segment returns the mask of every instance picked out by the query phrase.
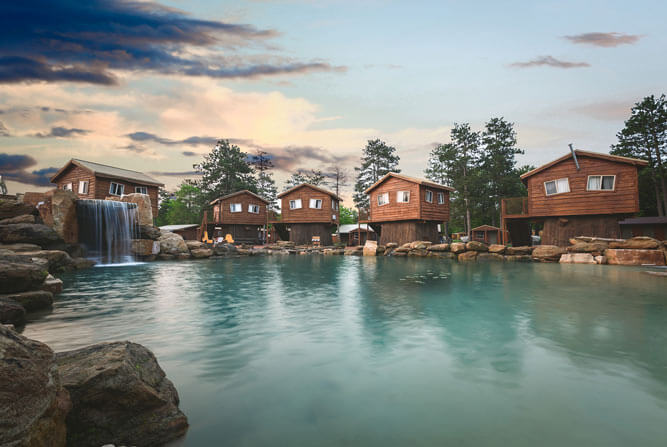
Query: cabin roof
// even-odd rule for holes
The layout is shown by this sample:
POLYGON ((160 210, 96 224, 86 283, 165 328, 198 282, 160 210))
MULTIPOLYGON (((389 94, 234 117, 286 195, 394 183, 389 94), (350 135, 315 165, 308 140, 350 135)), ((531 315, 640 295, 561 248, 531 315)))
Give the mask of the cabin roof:
POLYGON ((176 225, 172 225, 160 226, 159 229, 162 230, 170 232, 175 231, 187 229, 197 227, 200 225, 198 224, 178 224, 176 225))
MULTIPOLYGON (((607 154, 600 153, 580 150, 574 150, 577 156, 596 158, 614 162, 623 163, 639 166, 644 166, 648 165, 648 162, 644 160, 607 154)), ((521 175, 521 178, 524 183, 527 178, 545 170, 559 163, 572 157, 571 151, 570 153, 539 167, 521 175)))
POLYGON ((277 195, 278 199, 294 191, 303 187, 309 187, 325 194, 329 195, 337 200, 341 201, 342 199, 334 193, 325 189, 319 187, 308 183, 302 183, 291 188, 277 195))
POLYGON ((270 202, 265 199, 254 193, 248 190, 241 190, 218 198, 209 203, 212 205, 218 202, 238 195, 244 194, 248 194, 261 201, 266 204, 270 202))
POLYGON ((345 234, 356 231, 360 229, 363 231, 370 232, 374 232, 374 230, 367 224, 342 224, 344 225, 340 225, 339 232, 339 234, 345 234))
POLYGON ((141 172, 124 169, 78 159, 71 159, 58 171, 51 177, 50 182, 55 183, 56 179, 71 165, 75 165, 83 168, 91 172, 96 176, 126 180, 141 184, 146 184, 156 186, 164 186, 164 184, 153 178, 141 172))
POLYGON ((438 189, 442 189, 450 191, 454 191, 454 188, 453 188, 423 179, 408 176, 401 174, 390 172, 385 175, 372 185, 363 192, 367 194, 371 191, 376 188, 382 183, 390 177, 394 177, 414 183, 438 189))
POLYGON ((494 226, 488 225, 482 225, 472 229, 471 231, 500 231, 500 228, 494 226))
POLYGON ((619 222, 619 225, 654 225, 667 224, 667 216, 647 216, 645 217, 628 218, 619 222))

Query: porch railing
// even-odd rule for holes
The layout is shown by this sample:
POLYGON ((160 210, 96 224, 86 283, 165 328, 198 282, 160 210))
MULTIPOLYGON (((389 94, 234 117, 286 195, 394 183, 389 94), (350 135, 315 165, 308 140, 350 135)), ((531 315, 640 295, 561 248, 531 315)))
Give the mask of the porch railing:
POLYGON ((529 215, 528 206, 528 197, 515 197, 513 198, 503 198, 501 201, 502 216, 523 215, 529 215))

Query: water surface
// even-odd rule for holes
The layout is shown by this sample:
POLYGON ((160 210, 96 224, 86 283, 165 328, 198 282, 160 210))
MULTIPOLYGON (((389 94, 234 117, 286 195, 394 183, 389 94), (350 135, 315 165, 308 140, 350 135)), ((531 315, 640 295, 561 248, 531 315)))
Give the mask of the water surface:
POLYGON ((181 405, 191 424, 184 446, 316 446, 360 445, 367 446, 488 446, 492 445, 533 446, 665 446, 667 439, 667 279, 643 274, 641 269, 605 266, 542 264, 460 264, 427 259, 295 256, 152 263, 123 267, 92 269, 65 276, 65 291, 58 299, 54 312, 28 324, 24 335, 46 342, 58 352, 102 341, 130 340, 149 346, 180 393, 181 405))

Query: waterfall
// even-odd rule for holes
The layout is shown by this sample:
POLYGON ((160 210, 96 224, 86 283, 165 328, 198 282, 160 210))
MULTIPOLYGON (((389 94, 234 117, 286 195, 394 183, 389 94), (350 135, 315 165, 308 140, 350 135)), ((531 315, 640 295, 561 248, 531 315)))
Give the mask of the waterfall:
POLYGON ((96 200, 84 199, 77 201, 77 215, 79 231, 79 242, 86 246, 89 256, 100 264, 118 264, 134 262, 134 256, 132 252, 132 239, 138 239, 137 212, 137 204, 106 200, 96 200))

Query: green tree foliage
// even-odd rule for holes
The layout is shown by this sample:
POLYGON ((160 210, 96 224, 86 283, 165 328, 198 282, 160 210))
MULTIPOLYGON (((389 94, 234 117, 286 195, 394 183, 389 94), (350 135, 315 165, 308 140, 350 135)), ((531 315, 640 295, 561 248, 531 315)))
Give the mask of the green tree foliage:
POLYGON ((657 98, 652 95, 644 98, 633 106, 630 117, 625 122, 625 127, 617 133, 618 143, 611 146, 611 154, 642 159, 648 161, 648 166, 639 172, 640 207, 643 214, 665 216, 667 210, 667 100, 664 94, 657 98))
POLYGON ((160 204, 157 222, 160 226, 165 225, 169 225, 199 223, 201 219, 202 209, 202 203, 206 203, 202 199, 202 193, 200 189, 191 182, 185 181, 173 195, 167 196, 165 193, 160 204))
POLYGON ((340 218, 340 225, 349 224, 354 224, 358 222, 358 215, 357 210, 353 208, 348 208, 341 205, 339 210, 340 218))
POLYGON ((238 146, 230 144, 228 140, 219 140, 210 154, 206 155, 201 163, 193 165, 195 169, 201 173, 202 177, 196 183, 204 196, 206 203, 225 195, 245 189, 257 193, 257 180, 254 175, 255 171, 249 160, 248 154, 242 152, 238 146))
POLYGON ((278 192, 275 181, 272 174, 268 172, 259 172, 257 176, 257 194, 269 202, 268 206, 271 211, 277 209, 277 194, 278 192))
POLYGON ((313 169, 308 171, 302 170, 292 174, 292 175, 287 181, 285 185, 284 190, 285 191, 291 188, 299 185, 303 183, 307 183, 316 186, 326 186, 326 176, 321 170, 317 170, 313 169))
POLYGON ((353 198, 355 205, 359 208, 368 208, 369 204, 369 200, 367 195, 364 191, 376 182, 383 176, 390 172, 400 172, 398 165, 400 158, 396 153, 396 148, 387 145, 384 141, 376 139, 374 140, 368 140, 367 144, 362 153, 361 166, 354 168, 357 174, 353 198))

